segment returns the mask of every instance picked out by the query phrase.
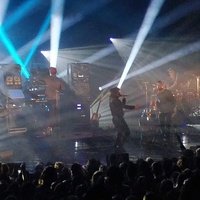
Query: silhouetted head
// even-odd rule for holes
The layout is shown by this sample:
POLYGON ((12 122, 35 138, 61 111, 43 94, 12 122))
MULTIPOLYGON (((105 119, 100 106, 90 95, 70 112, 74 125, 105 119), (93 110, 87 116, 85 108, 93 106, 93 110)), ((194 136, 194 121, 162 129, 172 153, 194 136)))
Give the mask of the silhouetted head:
POLYGON ((115 88, 110 89, 110 96, 116 97, 114 96, 119 97, 121 96, 121 92, 119 88, 117 87, 113 87, 115 88))

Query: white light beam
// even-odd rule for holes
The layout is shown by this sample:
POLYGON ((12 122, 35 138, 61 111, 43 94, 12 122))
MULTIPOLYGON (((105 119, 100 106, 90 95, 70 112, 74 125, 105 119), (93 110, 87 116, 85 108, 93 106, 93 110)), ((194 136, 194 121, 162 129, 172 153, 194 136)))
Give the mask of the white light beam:
POLYGON ((63 16, 63 14, 64 0, 56 0, 58 1, 52 0, 52 10, 51 27, 51 32, 50 49, 50 67, 56 67, 57 63, 57 58, 59 46, 60 37, 62 24, 63 16))
POLYGON ((118 84, 118 88, 122 88, 121 87, 129 71, 136 56, 146 37, 159 11, 164 2, 164 0, 153 0, 150 5, 148 9, 141 27, 138 34, 135 42, 128 60, 126 64, 123 72, 119 82, 118 84))

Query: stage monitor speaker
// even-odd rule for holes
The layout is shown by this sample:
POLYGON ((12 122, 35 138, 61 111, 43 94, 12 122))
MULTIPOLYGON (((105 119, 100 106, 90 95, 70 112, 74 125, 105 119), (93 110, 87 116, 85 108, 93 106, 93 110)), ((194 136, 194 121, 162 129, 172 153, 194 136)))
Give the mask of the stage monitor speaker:
POLYGON ((80 96, 88 100, 90 99, 90 92, 89 75, 89 64, 87 63, 71 63, 69 64, 68 65, 68 69, 70 84, 72 88, 77 96, 80 96))

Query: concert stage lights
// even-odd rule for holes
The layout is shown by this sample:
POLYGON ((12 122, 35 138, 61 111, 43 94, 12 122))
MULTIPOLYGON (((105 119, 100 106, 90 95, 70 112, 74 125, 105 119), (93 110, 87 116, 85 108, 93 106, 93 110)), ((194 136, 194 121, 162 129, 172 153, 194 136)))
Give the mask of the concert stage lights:
POLYGON ((145 72, 147 72, 158 67, 162 66, 175 60, 177 60, 184 57, 184 56, 188 56, 188 55, 196 52, 200 50, 200 40, 199 40, 184 47, 165 56, 160 59, 153 62, 145 66, 140 68, 140 69, 133 72, 127 75, 126 79, 129 79, 136 76, 141 74, 145 72))
POLYGON ((59 46, 61 31, 62 26, 63 16, 64 0, 58 0, 56 1, 52 0, 51 2, 52 8, 51 21, 50 32, 51 36, 50 43, 50 66, 57 66, 57 59, 59 46))
POLYGON ((46 19, 45 19, 43 24, 42 25, 42 26, 37 35, 34 41, 31 49, 28 54, 24 63, 24 64, 26 67, 32 58, 35 52, 39 45, 41 40, 42 40, 42 38, 48 27, 50 22, 51 11, 50 10, 46 17, 46 19))
MULTIPOLYGON (((127 75, 139 50, 143 43, 157 15, 160 10, 161 6, 163 5, 164 1, 162 1, 156 0, 152 1, 147 11, 144 19, 138 34, 134 44, 132 48, 131 52, 127 61, 123 72, 119 80, 115 80, 101 87, 103 89, 105 89, 118 83, 117 87, 120 88, 125 80, 126 80, 127 75)), ((97 52, 97 54, 92 56, 86 60, 89 62, 91 62, 95 60, 98 55, 99 58, 99 54, 102 52, 97 52)), ((113 50, 112 47, 111 47, 104 50, 104 55, 108 55, 109 52, 110 54, 113 50)), ((113 39, 109 39, 113 42, 114 45, 118 41, 112 38, 113 39)))
MULTIPOLYGON (((5 30, 7 30, 15 24, 24 17, 27 16, 25 15, 31 12, 29 11, 35 10, 33 9, 37 6, 40 6, 41 2, 40 0, 25 0, 23 4, 19 5, 6 19, 4 25, 5 30)), ((4 2, 8 0, 1 0, 0 2, 4 1, 4 2)), ((1 9, 1 5, 0 7, 1 9)))
MULTIPOLYGON (((149 71, 157 68, 167 64, 171 62, 179 59, 194 53, 198 52, 200 49, 200 40, 197 41, 189 44, 167 55, 144 66, 142 66, 138 69, 128 74, 125 78, 125 80, 127 80, 140 75, 149 71)), ((116 85, 119 80, 120 79, 118 79, 101 86, 102 89, 110 88, 109 87, 116 85)))
MULTIPOLYGON (((162 16, 159 17, 155 23, 150 31, 152 33, 156 33, 160 31, 162 29, 172 24, 173 24, 182 18, 185 17, 190 14, 199 10, 200 6, 199 2, 195 0, 191 1, 193 2, 187 2, 182 4, 178 7, 162 16)), ((119 44, 118 41, 118 39, 114 39, 112 42, 119 53, 121 56, 122 54, 122 59, 125 55, 124 56, 124 52, 120 52, 120 50, 123 51, 125 50, 117 48, 119 44)), ((103 86, 102 87, 103 89, 114 85, 116 84, 116 81, 113 81, 103 86)), ((135 37, 136 33, 135 30, 134 32, 130 34, 127 38, 131 38, 135 37)), ((95 56, 95 59, 91 59, 91 61, 95 61, 99 59, 102 59, 102 56, 98 58, 99 57, 95 56)), ((106 50, 108 48, 105 48, 105 52, 107 52, 108 53, 104 55, 107 56, 108 56, 110 52, 106 50)), ((128 48, 129 46, 131 44, 128 44, 128 48)), ((90 57, 93 58, 93 55, 90 57)), ((127 78, 130 76, 128 75, 129 76, 125 78, 127 78)), ((126 49, 128 49, 127 47, 126 49)), ((131 75, 130 77, 132 77, 131 75)))
POLYGON ((4 17, 5 14, 8 6, 9 0, 1 0, 0 3, 0 27, 2 25, 4 17))
POLYGON ((0 39, 9 52, 13 58, 15 62, 21 66, 21 72, 26 76, 24 77, 29 78, 30 75, 23 63, 16 50, 14 47, 14 46, 9 38, 5 32, 3 27, 0 27, 0 39))
POLYGON ((151 28, 152 25, 160 10, 164 2, 164 0, 153 0, 150 5, 146 13, 145 17, 138 34, 133 47, 131 51, 130 55, 126 64, 123 72, 117 87, 120 88, 121 88, 122 85, 132 65, 134 60, 148 33, 151 28))
MULTIPOLYGON (((34 7, 40 3, 42 3, 38 0, 34 0, 36 1, 28 0, 30 1, 26 1, 25 3, 18 7, 18 9, 6 19, 3 26, 1 29, 0 34, 1 40, 11 55, 12 58, 9 60, 14 59, 15 62, 21 66, 22 70, 22 72, 26 78, 29 78, 30 75, 26 68, 26 66, 22 61, 17 51, 18 50, 15 50, 14 46, 11 41, 7 35, 5 30, 9 29, 10 27, 18 21, 34 7)), ((10 1, 4 0, 2 0, 0 3, 0 9, 1 13, 0 20, 0 25, 2 24, 3 20, 3 16, 6 11, 7 6, 9 2, 10 1)), ((4 60, 3 63, 9 63, 5 58, 5 62, 4 60)))

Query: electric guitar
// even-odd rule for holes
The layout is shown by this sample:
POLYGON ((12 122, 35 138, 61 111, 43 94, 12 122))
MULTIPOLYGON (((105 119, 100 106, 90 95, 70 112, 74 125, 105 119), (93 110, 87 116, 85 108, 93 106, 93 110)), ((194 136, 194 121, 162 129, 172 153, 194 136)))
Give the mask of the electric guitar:
POLYGON ((95 121, 98 122, 101 117, 101 114, 98 113, 100 106, 100 105, 102 101, 103 96, 101 96, 98 104, 96 112, 92 114, 91 121, 95 121))

